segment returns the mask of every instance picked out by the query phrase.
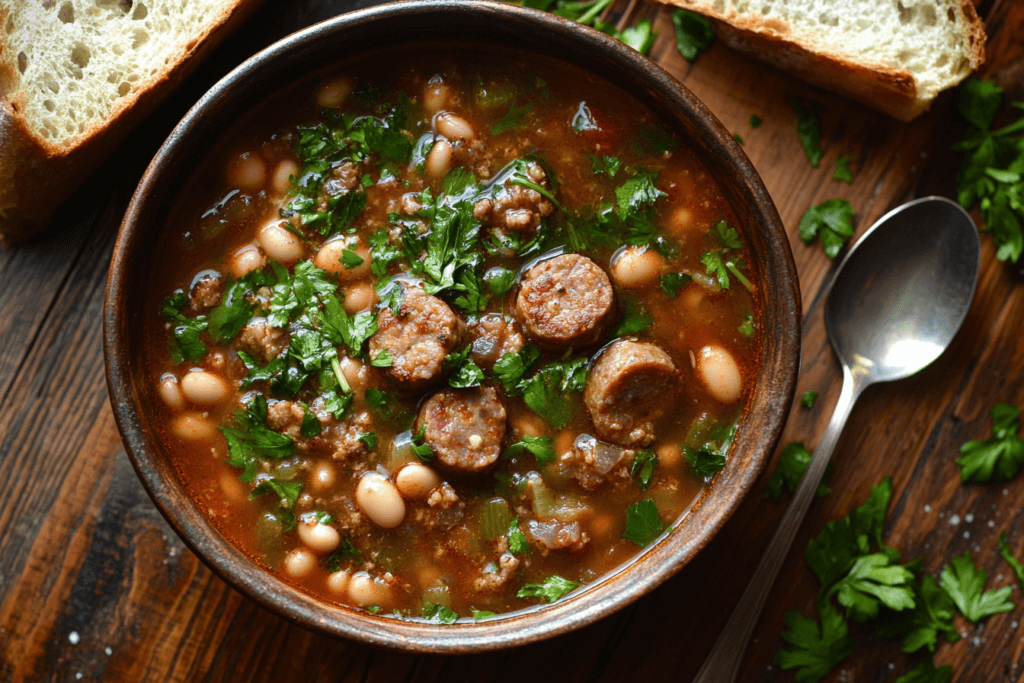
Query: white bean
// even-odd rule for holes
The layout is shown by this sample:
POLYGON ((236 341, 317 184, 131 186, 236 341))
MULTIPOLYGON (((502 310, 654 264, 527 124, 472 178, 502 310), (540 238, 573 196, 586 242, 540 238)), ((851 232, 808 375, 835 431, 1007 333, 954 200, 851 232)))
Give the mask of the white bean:
POLYGON ((190 411, 176 416, 170 423, 170 431, 176 436, 185 440, 201 440, 210 439, 219 434, 214 423, 200 412, 194 412, 190 411))
POLYGON ((274 219, 266 224, 259 230, 258 239, 264 250, 269 257, 279 262, 286 264, 294 263, 304 256, 306 250, 299 237, 283 226, 284 221, 274 219))
POLYGON ((158 394, 164 403, 173 410, 182 410, 186 406, 184 397, 181 391, 177 377, 170 373, 166 373, 161 378, 160 384, 158 386, 158 394))
POLYGON ((291 176, 299 174, 299 167, 293 160, 287 159, 277 164, 272 174, 270 184, 271 189, 275 195, 282 196, 286 194, 291 188, 291 176))
POLYGON ((697 355, 696 366, 697 372, 711 395, 717 400, 723 403, 733 403, 739 398, 742 388, 741 374, 739 367, 731 353, 719 346, 709 345, 700 349, 697 355))
POLYGON ((675 468, 682 462, 682 452, 679 445, 673 443, 669 443, 661 446, 656 449, 659 465, 668 468, 675 468))
POLYGON ((342 372, 351 389, 357 391, 365 388, 368 380, 365 365, 361 360, 352 358, 347 356, 340 361, 342 372))
POLYGON ((372 471, 363 475, 358 484, 355 495, 356 501, 361 509, 371 521, 381 527, 389 529, 394 528, 401 524, 406 514, 406 509, 404 501, 394 484, 378 472, 372 471))
POLYGON ((374 578, 367 572, 361 571, 353 575, 349 581, 348 588, 349 598, 357 605, 362 607, 386 604, 390 599, 390 588, 383 582, 374 578))
POLYGON ((317 464, 313 470, 312 477, 310 483, 312 490, 319 492, 324 492, 331 488, 336 482, 336 473, 334 468, 330 462, 322 462, 317 464))
POLYGON ((693 230, 696 226, 696 222, 692 211, 686 207, 678 207, 671 215, 669 222, 669 226, 677 233, 685 233, 693 230))
POLYGON ((653 249, 643 247, 629 246, 622 249, 612 258, 611 267, 612 280, 621 287, 628 288, 633 288, 649 286, 657 283, 662 270, 665 265, 664 258, 653 249))
POLYGON ((244 484, 233 473, 223 473, 220 477, 220 486, 226 498, 231 502, 240 503, 248 500, 248 492, 244 484))
POLYGON ((317 91, 316 100, 318 106, 325 107, 339 107, 347 96, 355 87, 355 83, 353 79, 349 77, 336 77, 324 83, 317 91))
POLYGON ((432 116, 443 109, 447 106, 451 95, 450 89, 441 76, 435 76, 428 81, 425 87, 422 99, 425 112, 428 116, 432 116))
POLYGON ((229 257, 228 262, 228 268, 233 276, 237 279, 242 277, 252 271, 263 268, 266 264, 266 257, 257 244, 253 243, 242 247, 229 257))
POLYGON ((310 551, 304 548, 299 548, 289 552, 284 559, 284 568, 286 573, 293 578, 301 578, 307 576, 314 570, 317 564, 317 559, 310 551))
POLYGON ((373 284, 367 281, 363 281, 353 285, 347 286, 344 291, 344 299, 343 306, 346 312, 351 315, 367 310, 373 306, 377 300, 376 290, 373 284))
POLYGON ((313 258, 314 264, 319 268, 328 272, 337 274, 339 281, 352 281, 362 279, 369 274, 372 258, 369 249, 357 241, 341 237, 324 243, 313 258), (343 255, 346 250, 351 251, 363 261, 352 268, 344 266, 342 262, 343 255))
POLYGON ((403 496, 412 499, 425 499, 431 491, 441 483, 440 477, 429 467, 420 463, 413 462, 403 466, 396 476, 396 486, 403 496))
POLYGON ((451 169, 452 149, 451 145, 445 140, 438 140, 433 145, 425 160, 425 170, 428 177, 434 180, 439 181, 443 179, 451 169))
POLYGON ((181 390, 186 398, 193 404, 201 406, 213 406, 221 403, 228 399, 231 393, 230 385, 221 377, 213 372, 198 369, 185 373, 181 380, 181 390))
POLYGON ((339 532, 331 526, 323 524, 317 521, 310 523, 300 521, 297 528, 299 538, 313 553, 324 554, 334 551, 340 544, 341 538, 339 532))
POLYGON ((434 123, 436 131, 450 140, 472 140, 474 137, 474 131, 468 122, 464 119, 450 112, 441 112, 435 116, 434 123))
POLYGON ((341 595, 346 593, 350 580, 350 574, 346 571, 338 571, 330 574, 327 578, 327 588, 333 593, 341 595))
POLYGON ((234 186, 248 193, 256 193, 263 189, 266 179, 266 164, 260 156, 253 152, 245 152, 233 160, 228 169, 228 180, 234 186))

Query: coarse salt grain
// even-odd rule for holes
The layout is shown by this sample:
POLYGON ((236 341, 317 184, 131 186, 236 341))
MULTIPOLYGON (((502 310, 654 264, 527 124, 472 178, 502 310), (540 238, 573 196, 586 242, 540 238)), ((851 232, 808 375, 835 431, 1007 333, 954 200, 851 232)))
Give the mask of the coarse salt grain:
POLYGON ((80 635, 75 631, 69 632, 68 641, 73 645, 77 645, 80 640, 80 635))
POLYGON ((959 525, 960 521, 961 521, 959 515, 955 514, 954 514, 949 518, 948 523, 951 525, 955 525, 953 526, 959 525))
POLYGON ((964 520, 966 523, 972 523, 974 520, 974 515, 971 513, 969 513, 965 515, 964 520))

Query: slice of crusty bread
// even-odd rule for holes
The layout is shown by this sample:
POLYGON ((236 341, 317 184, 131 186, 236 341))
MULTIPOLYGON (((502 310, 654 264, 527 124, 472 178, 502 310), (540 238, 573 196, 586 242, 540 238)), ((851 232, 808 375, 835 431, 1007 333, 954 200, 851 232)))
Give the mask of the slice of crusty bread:
POLYGON ((661 0, 709 17, 714 22, 717 35, 733 48, 767 62, 819 86, 833 90, 906 122, 926 111, 938 92, 957 84, 984 61, 985 31, 970 0, 661 0))
POLYGON ((94 170, 139 120, 191 70, 212 47, 257 6, 260 0, 0 0, 0 240, 6 244, 23 241, 46 226, 54 209, 94 170))

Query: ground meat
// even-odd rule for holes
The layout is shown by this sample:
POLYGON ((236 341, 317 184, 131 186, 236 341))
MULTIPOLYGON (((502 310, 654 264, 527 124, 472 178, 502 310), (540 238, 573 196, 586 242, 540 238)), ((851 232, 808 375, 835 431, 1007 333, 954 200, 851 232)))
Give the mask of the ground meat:
POLYGON ((328 413, 319 410, 323 402, 319 398, 320 406, 315 401, 311 408, 321 421, 322 425, 321 433, 311 439, 311 446, 329 453, 334 460, 343 460, 362 456, 370 452, 365 442, 360 440, 361 436, 372 430, 372 417, 366 412, 354 413, 340 422, 328 413))
MULTIPOLYGON (((488 199, 480 200, 474 207, 474 215, 478 220, 487 221, 493 226, 504 231, 522 231, 535 230, 540 224, 542 218, 551 215, 554 210, 553 204, 537 191, 507 181, 495 194, 493 200, 488 199)), ((546 173, 539 164, 531 164, 527 172, 533 182, 541 186, 546 186, 546 173)))
POLYGON ((434 507, 449 508, 459 502, 459 497, 453 488, 447 482, 443 482, 430 493, 427 500, 429 506, 434 507))
POLYGON ((611 284, 605 272, 587 257, 576 254, 563 254, 534 265, 524 274, 516 302, 516 315, 530 338, 549 350, 559 350, 569 347, 585 347, 598 342, 614 321, 614 297, 611 284))
POLYGON ((350 162, 347 161, 331 171, 328 178, 323 184, 324 193, 329 196, 332 196, 349 192, 356 188, 359 183, 359 173, 357 168, 350 162))
POLYGON ((485 566, 480 576, 474 580, 474 589, 480 593, 492 593, 503 587, 514 575, 520 563, 519 559, 509 553, 505 552, 500 556, 496 567, 492 562, 485 566))
POLYGON ((596 439, 588 434, 580 434, 569 451, 559 456, 559 465, 585 489, 594 490, 606 482, 613 482, 619 484, 628 483, 630 479, 628 467, 633 461, 634 451, 596 439))
POLYGON ((584 393, 584 400, 590 411, 595 429, 601 438, 625 446, 640 446, 649 444, 654 438, 654 421, 674 404, 671 395, 676 383, 676 368, 667 353, 654 344, 621 339, 608 347, 599 357, 589 373, 584 393))
POLYGON ((495 389, 489 386, 480 386, 467 389, 445 389, 431 396, 422 406, 417 422, 417 429, 425 428, 424 438, 434 451, 439 465, 458 472, 475 473, 485 471, 498 460, 506 428, 506 410, 495 389))
POLYGON ((386 307, 378 315, 378 330, 369 340, 370 357, 375 358, 386 350, 393 360, 392 366, 386 369, 386 376, 395 387, 406 392, 417 391, 441 380, 445 376, 444 360, 451 352, 455 351, 465 337, 465 327, 461 320, 445 302, 416 288, 406 287, 402 304, 397 313, 386 307))
POLYGON ((256 317, 243 327, 237 342, 237 348, 265 364, 277 357, 287 349, 291 343, 289 332, 285 329, 271 327, 264 317, 256 317))
POLYGON ((301 432, 301 426, 307 410, 298 401, 274 401, 268 405, 267 426, 272 430, 286 435, 295 440, 302 439, 301 432))
POLYGON ((484 316, 478 321, 469 327, 472 359, 480 367, 490 369, 497 360, 507 353, 517 353, 523 348, 525 341, 516 322, 497 313, 492 313, 484 316))
POLYGON ((555 520, 547 521, 540 521, 531 519, 526 522, 526 536, 533 542, 540 546, 542 550, 570 549, 575 550, 581 550, 590 540, 588 535, 583 531, 578 521, 564 522, 555 520))
POLYGON ((223 292, 223 278, 217 273, 211 271, 201 274, 194 283, 189 293, 189 301, 188 308, 190 312, 197 315, 204 314, 221 303, 223 292))

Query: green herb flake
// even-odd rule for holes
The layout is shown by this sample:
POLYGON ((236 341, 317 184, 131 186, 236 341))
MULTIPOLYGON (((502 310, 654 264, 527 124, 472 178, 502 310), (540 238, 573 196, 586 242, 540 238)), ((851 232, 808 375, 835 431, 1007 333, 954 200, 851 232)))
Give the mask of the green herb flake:
MULTIPOLYGON (((777 502, 781 499, 782 492, 784 486, 790 493, 794 493, 802 480, 811 460, 811 454, 800 441, 787 444, 780 455, 778 468, 772 476, 766 486, 765 497, 777 502)), ((830 490, 823 480, 829 475, 831 463, 816 491, 816 497, 826 497, 830 490)))
POLYGON ((431 446, 425 442, 426 425, 423 425, 412 437, 412 450, 419 460, 423 462, 428 462, 434 459, 436 455, 431 446))
POLYGON ((586 151, 586 156, 590 159, 593 173, 597 175, 603 174, 612 180, 617 175, 622 165, 620 159, 606 155, 601 157, 586 151))
POLYGON ((674 28, 677 47, 680 53, 687 61, 692 63, 700 53, 705 52, 711 45, 714 40, 715 35, 710 23, 705 17, 690 11, 679 8, 672 13, 672 20, 674 28))
POLYGON ((543 599, 549 603, 555 602, 563 597, 571 591, 579 587, 579 583, 563 578, 557 575, 548 576, 541 584, 532 583, 524 585, 517 593, 517 597, 522 598, 529 598, 538 597, 543 599))
POLYGON ((309 410, 308 406, 303 403, 304 412, 303 419, 300 428, 301 435, 306 438, 312 438, 318 435, 322 432, 322 424, 317 416, 309 410))
POLYGON ((755 334, 757 327, 752 311, 748 311, 740 325, 737 327, 737 331, 743 336, 747 338, 752 338, 755 334))
POLYGON ((902 650, 906 653, 912 653, 926 647, 931 652, 935 652, 940 632, 951 643, 957 642, 961 637, 953 622, 956 610, 954 603, 929 574, 923 574, 919 583, 913 583, 915 608, 888 614, 877 622, 875 637, 887 641, 902 640, 902 650))
POLYGON ((760 116, 756 114, 752 114, 750 117, 750 126, 753 130, 757 128, 763 123, 764 119, 760 116))
POLYGON ((506 353, 494 363, 493 370, 498 380, 503 386, 509 395, 518 395, 521 391, 518 386, 527 372, 539 358, 540 353, 536 346, 529 344, 516 353, 506 353))
POLYGON ((517 516, 511 522, 506 536, 508 541, 509 551, 512 555, 518 556, 522 555, 529 554, 530 550, 528 539, 519 526, 519 520, 517 516))
POLYGON ((442 624, 453 624, 459 619, 459 615, 449 608, 435 603, 427 603, 423 605, 423 616, 428 622, 442 624))
POLYGON ((670 298, 676 298, 681 290, 692 282, 693 278, 689 274, 683 273, 668 273, 660 276, 659 283, 661 289, 670 298))
POLYGON ((488 270, 485 275, 484 279, 492 296, 496 298, 503 298, 505 295, 515 284, 516 273, 512 270, 500 267, 496 267, 488 270))
POLYGON ((517 107, 514 101, 508 111, 504 116, 492 125, 490 129, 491 135, 496 136, 509 131, 518 130, 525 127, 525 117, 533 110, 533 104, 528 103, 517 107))
POLYGON ((562 429, 579 411, 579 395, 583 390, 587 374, 587 358, 583 357, 572 360, 551 362, 519 385, 524 400, 528 407, 558 429, 562 429))
POLYGON ((962 614, 973 623, 992 615, 1013 610, 1015 606, 1009 599, 1012 589, 1011 585, 995 590, 984 591, 988 576, 987 569, 976 567, 969 551, 962 556, 957 556, 943 569, 940 579, 940 586, 955 603, 962 614))
POLYGON ((655 471, 659 461, 657 455, 653 451, 647 450, 640 450, 636 452, 630 470, 630 474, 639 487, 641 491, 646 491, 652 484, 655 471))
POLYGON ((535 437, 524 433, 522 440, 514 443, 507 447, 503 453, 503 457, 514 457, 526 452, 531 453, 538 464, 541 465, 548 463, 554 460, 556 456, 552 437, 548 436, 539 436, 535 437))
POLYGON ((746 144, 744 139, 741 135, 737 133, 733 133, 732 135, 733 139, 739 144, 742 145, 746 144))
POLYGON ((629 179, 615 191, 619 216, 623 220, 633 217, 642 216, 645 207, 652 206, 661 196, 666 198, 667 194, 656 187, 658 176, 656 171, 641 172, 629 179))
POLYGON ((352 269, 361 265, 365 260, 356 253, 356 252, 350 249, 343 250, 342 255, 339 261, 345 269, 352 269))
POLYGON ((484 610, 479 610, 474 607, 471 607, 471 615, 474 620, 480 620, 490 618, 497 616, 495 612, 484 610))
POLYGON ((1020 428, 1020 409, 1011 404, 1001 403, 994 406, 991 411, 993 422, 992 435, 989 439, 969 441, 961 446, 961 456, 956 462, 963 482, 987 483, 992 480, 1005 481, 1015 476, 1024 462, 1024 443, 1018 435, 1020 428))
POLYGON ((665 529, 660 514, 656 505, 652 500, 644 499, 627 507, 626 526, 622 538, 632 542, 641 548, 645 548, 660 536, 665 529))
POLYGON ((1024 591, 1024 568, 1014 555, 1012 550, 1006 540, 1006 532, 1002 531, 998 539, 998 544, 1000 549, 1000 553, 1003 559, 1009 564, 1017 579, 1022 591, 1024 591))
POLYGON ((784 613, 784 620, 789 630, 782 631, 781 638, 792 647, 782 649, 772 661, 784 670, 798 669, 794 679, 800 683, 812 683, 822 679, 853 652, 855 641, 849 634, 848 624, 843 616, 829 601, 818 602, 818 613, 821 625, 814 619, 793 611, 784 613))
POLYGON ((614 37, 642 54, 647 55, 658 37, 659 33, 653 30, 653 24, 649 18, 643 18, 634 26, 612 33, 614 37))
POLYGON ((374 357, 370 361, 370 365, 374 367, 387 368, 393 366, 394 360, 388 349, 384 348, 374 357))
POLYGON ((653 316, 649 314, 642 305, 631 300, 625 302, 625 312, 622 318, 612 332, 612 338, 638 334, 647 330, 654 321, 653 316))
POLYGON ((231 426, 218 426, 228 443, 228 465, 245 470, 240 476, 241 481, 249 483, 255 480, 258 469, 258 459, 262 458, 283 459, 296 453, 296 445, 289 436, 269 430, 266 425, 267 413, 267 405, 265 397, 257 395, 246 408, 238 408, 234 413, 231 426))
POLYGON ((276 494, 279 498, 282 506, 286 509, 292 509, 297 501, 303 487, 302 483, 297 481, 288 481, 272 477, 260 480, 249 494, 250 499, 254 499, 263 495, 270 493, 276 494))
POLYGON ((849 165, 852 160, 851 156, 844 154, 840 154, 836 159, 834 172, 831 179, 833 180, 849 183, 853 182, 854 177, 849 165))
POLYGON ((358 437, 360 441, 364 443, 370 451, 375 451, 378 440, 378 435, 374 432, 368 432, 362 434, 358 437))
POLYGON ((830 259, 834 259, 854 232, 852 220, 856 214, 847 199, 835 198, 826 201, 807 210, 800 220, 799 227, 800 237, 805 244, 810 244, 815 237, 819 238, 826 254, 830 259))
POLYGON ((821 147, 821 129, 818 115, 812 104, 790 96, 787 101, 795 111, 797 116, 796 131, 798 139, 809 161, 814 168, 818 168, 823 154, 821 147))
POLYGON ((803 407, 808 409, 812 408, 819 395, 819 392, 815 390, 810 390, 801 394, 800 403, 803 407))
POLYGON ((321 562, 331 573, 343 570, 347 564, 348 565, 361 562, 362 558, 360 553, 348 537, 344 535, 337 549, 322 559, 321 562))
POLYGON ((915 605, 912 583, 914 575, 907 567, 893 564, 892 560, 884 551, 856 558, 848 573, 832 587, 828 594, 835 594, 840 605, 846 609, 847 616, 858 622, 863 622, 877 617, 881 605, 898 612, 907 609, 912 609, 915 605))

